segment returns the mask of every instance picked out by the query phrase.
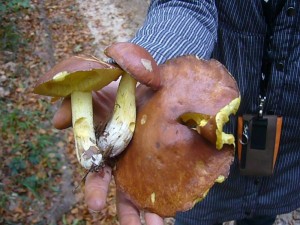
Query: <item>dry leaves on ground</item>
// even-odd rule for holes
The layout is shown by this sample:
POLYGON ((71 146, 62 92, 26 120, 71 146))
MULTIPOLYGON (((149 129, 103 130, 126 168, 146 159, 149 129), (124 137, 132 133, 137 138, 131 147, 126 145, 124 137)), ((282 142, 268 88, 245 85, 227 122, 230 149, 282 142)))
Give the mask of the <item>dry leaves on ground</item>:
MULTIPOLYGON (((114 184, 112 183, 108 201, 108 207, 97 215, 91 215, 88 211, 83 199, 83 186, 73 195, 72 188, 79 183, 85 172, 78 164, 74 151, 72 134, 69 130, 57 131, 51 126, 51 118, 55 109, 59 103, 51 104, 50 99, 32 94, 32 89, 37 79, 57 62, 74 54, 94 54, 93 39, 79 11, 75 0, 53 1, 33 0, 19 2, 28 2, 27 6, 10 11, 6 10, 5 18, 1 24, 0 31, 2 42, 0 56, 0 99, 2 119, 0 123, 1 132, 0 137, 1 142, 0 157, 2 164, 0 172, 0 224, 48 224, 52 223, 63 224, 117 224, 114 200, 114 184), (11 36, 7 37, 10 31, 11 36)), ((7 3, 1 3, 0 8, 4 6, 9 7, 7 3)))

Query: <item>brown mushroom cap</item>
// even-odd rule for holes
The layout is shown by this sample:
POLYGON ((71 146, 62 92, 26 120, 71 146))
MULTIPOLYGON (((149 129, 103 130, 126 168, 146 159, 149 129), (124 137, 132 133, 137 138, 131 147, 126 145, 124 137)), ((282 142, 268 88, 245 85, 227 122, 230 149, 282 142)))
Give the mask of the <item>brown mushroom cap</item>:
POLYGON ((34 89, 34 93, 44 95, 58 97, 64 97, 69 95, 74 91, 93 91, 98 90, 109 84, 112 81, 117 79, 123 71, 119 68, 110 64, 103 62, 98 59, 94 57, 84 56, 74 56, 70 58, 63 61, 55 66, 43 76, 39 79, 34 89))
POLYGON ((162 216, 174 216, 177 211, 184 211, 193 207, 195 203, 204 197, 220 175, 227 177, 233 158, 234 146, 224 145, 221 151, 216 150, 215 146, 195 131, 180 123, 180 116, 186 113, 194 112, 214 117, 221 109, 239 96, 238 88, 234 79, 220 63, 215 60, 205 61, 192 56, 185 56, 173 59, 160 66, 160 71, 162 82, 162 88, 156 92, 150 93, 151 99, 139 108, 134 136, 126 151, 118 159, 114 173, 117 187, 128 195, 131 200, 140 208, 156 213, 162 216))
POLYGON ((121 68, 127 72, 139 82, 150 87, 155 90, 160 87, 160 79, 159 72, 157 64, 153 58, 147 50, 140 46, 132 43, 124 42, 117 42, 106 48, 105 53, 108 57, 112 58, 121 68))

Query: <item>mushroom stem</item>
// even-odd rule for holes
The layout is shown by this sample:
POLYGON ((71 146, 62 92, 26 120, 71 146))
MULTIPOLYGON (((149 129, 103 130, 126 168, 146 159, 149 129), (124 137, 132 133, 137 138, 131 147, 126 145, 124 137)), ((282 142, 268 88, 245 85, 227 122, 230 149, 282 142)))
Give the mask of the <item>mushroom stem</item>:
POLYGON ((133 135, 135 129, 136 117, 136 104, 135 100, 136 80, 132 78, 130 74, 126 73, 122 76, 118 89, 113 114, 104 131, 98 140, 98 146, 103 150, 105 155, 112 157, 117 155, 121 153, 125 149, 129 143, 133 135))
POLYGON ((92 96, 92 92, 86 92, 76 91, 71 94, 72 119, 72 123, 74 131, 75 144, 76 152, 77 157, 82 166, 88 169, 94 164, 99 165, 102 159, 102 156, 97 146, 96 145, 96 141, 93 123, 93 117, 92 96))

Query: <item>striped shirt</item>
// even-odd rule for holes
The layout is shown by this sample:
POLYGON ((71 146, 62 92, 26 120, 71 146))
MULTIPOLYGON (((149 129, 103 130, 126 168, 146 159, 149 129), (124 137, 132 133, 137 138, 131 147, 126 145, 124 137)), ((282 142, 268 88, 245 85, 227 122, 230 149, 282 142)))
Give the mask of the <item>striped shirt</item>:
MULTIPOLYGON (((300 2, 296 0, 287 0, 281 11, 274 21, 274 32, 269 44, 271 53, 271 76, 268 84, 266 110, 283 116, 283 127, 278 158, 273 175, 268 177, 251 177, 239 175, 237 158, 233 163, 228 179, 221 184, 215 184, 205 199, 199 203, 191 210, 176 214, 176 224, 198 224, 208 225, 219 222, 242 218, 255 215, 275 215, 292 211, 300 206, 300 74, 300 2)), ((189 54, 193 54, 206 59, 215 58, 222 62, 235 77, 240 88, 242 100, 239 113, 256 113, 258 105, 258 99, 264 43, 267 27, 263 11, 261 0, 220 0, 215 2, 207 0, 171 1, 154 0, 150 5, 147 18, 145 22, 132 41, 146 48, 158 62, 162 63, 173 57, 189 54)), ((270 10, 274 10, 280 0, 269 0, 273 2, 270 10)), ((235 129, 234 120, 229 128, 232 133, 235 129)))

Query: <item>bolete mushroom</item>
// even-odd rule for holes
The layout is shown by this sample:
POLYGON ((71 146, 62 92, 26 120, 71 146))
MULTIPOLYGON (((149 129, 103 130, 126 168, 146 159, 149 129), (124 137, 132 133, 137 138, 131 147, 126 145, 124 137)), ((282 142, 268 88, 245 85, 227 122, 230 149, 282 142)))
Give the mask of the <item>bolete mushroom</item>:
POLYGON ((87 169, 91 168, 92 164, 99 165, 102 161, 102 156, 103 152, 99 150, 96 144, 96 140, 93 122, 92 95, 92 91, 100 90, 105 86, 119 77, 123 71, 119 68, 110 64, 101 61, 95 57, 81 56, 74 56, 65 60, 58 64, 38 80, 37 84, 34 89, 34 93, 42 95, 57 97, 62 97, 71 96, 72 118, 77 158, 81 165, 87 169))
POLYGON ((143 48, 133 43, 119 42, 113 44, 107 48, 106 47, 105 53, 108 57, 112 58, 125 72, 122 76, 118 89, 116 99, 113 116, 112 117, 107 124, 104 131, 98 140, 99 147, 109 154, 109 157, 113 157, 121 153, 126 148, 132 137, 135 129, 136 117, 136 106, 135 91, 137 82, 144 84, 155 90, 160 87, 160 77, 158 73, 158 67, 152 56, 143 48))
POLYGON ((124 192, 139 208, 156 213, 165 217, 174 216, 177 211, 184 211, 193 207, 195 203, 204 198, 215 182, 222 182, 228 175, 230 166, 233 160, 234 146, 234 136, 222 133, 223 124, 228 121, 228 115, 236 112, 239 106, 240 98, 238 87, 234 79, 220 62, 213 60, 205 61, 192 56, 182 56, 168 61, 160 66, 161 82, 161 88, 155 92, 146 92, 150 97, 149 101, 141 105, 138 110, 135 134, 127 148, 119 157, 114 172, 117 188, 124 192), (197 131, 201 131, 200 135, 197 131))

